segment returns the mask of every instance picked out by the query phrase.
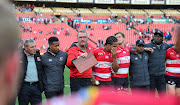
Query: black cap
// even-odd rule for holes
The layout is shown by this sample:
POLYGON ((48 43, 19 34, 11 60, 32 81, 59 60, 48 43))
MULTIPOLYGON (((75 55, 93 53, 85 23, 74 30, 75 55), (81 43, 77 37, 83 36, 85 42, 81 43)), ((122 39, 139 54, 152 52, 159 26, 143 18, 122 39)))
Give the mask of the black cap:
POLYGON ((159 30, 155 32, 154 35, 158 35, 158 34, 162 36, 163 36, 163 32, 159 30))
POLYGON ((136 46, 143 45, 145 46, 144 40, 137 40, 136 42, 136 46))

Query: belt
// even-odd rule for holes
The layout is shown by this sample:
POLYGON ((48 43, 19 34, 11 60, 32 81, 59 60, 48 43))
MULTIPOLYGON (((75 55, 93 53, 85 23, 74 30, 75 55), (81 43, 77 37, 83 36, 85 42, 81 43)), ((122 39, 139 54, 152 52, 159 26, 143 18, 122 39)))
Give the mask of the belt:
POLYGON ((74 78, 84 80, 88 81, 92 79, 90 78, 79 78, 75 77, 71 77, 69 78, 74 78))
POLYGON ((39 83, 37 82, 23 82, 26 84, 31 85, 35 85, 39 83))
POLYGON ((78 78, 84 80, 89 81, 92 79, 90 78, 78 78))

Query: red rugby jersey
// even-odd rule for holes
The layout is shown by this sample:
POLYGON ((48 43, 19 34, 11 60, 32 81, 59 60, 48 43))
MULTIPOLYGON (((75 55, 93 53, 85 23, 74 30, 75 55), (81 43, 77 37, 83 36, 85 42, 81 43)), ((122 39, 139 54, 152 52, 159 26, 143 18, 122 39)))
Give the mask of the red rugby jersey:
POLYGON ((166 52, 166 69, 165 74, 171 76, 180 77, 180 53, 177 53, 173 47, 169 48, 166 52))
POLYGON ((93 76, 94 76, 96 80, 103 81, 112 81, 111 76, 111 69, 113 60, 111 52, 107 52, 103 49, 105 48, 99 47, 94 50, 94 55, 98 62, 98 64, 94 66, 92 70, 93 70, 93 76))
POLYGON ((128 77, 128 75, 130 64, 130 51, 131 51, 130 47, 125 47, 123 48, 119 46, 117 46, 117 62, 119 66, 119 68, 117 72, 115 74, 112 69, 112 77, 115 77, 124 78, 128 77))

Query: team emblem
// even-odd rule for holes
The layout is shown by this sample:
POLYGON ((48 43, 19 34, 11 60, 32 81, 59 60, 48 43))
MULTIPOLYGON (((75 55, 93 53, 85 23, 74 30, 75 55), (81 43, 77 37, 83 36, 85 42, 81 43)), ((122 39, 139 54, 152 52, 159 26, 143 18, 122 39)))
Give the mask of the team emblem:
POLYGON ((138 57, 136 57, 135 60, 138 60, 138 57))
POLYGON ((109 56, 105 56, 106 59, 109 59, 109 56))
POLYGON ((63 57, 60 57, 59 61, 63 61, 63 57))
POLYGON ((52 59, 49 59, 49 62, 52 62, 52 59))

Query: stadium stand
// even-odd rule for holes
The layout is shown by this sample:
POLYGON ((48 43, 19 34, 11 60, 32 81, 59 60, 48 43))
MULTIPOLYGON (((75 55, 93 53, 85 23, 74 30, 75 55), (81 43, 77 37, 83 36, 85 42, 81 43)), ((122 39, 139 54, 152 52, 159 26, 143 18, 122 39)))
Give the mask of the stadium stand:
POLYGON ((35 7, 34 10, 35 11, 37 12, 40 11, 44 13, 53 13, 53 10, 49 8, 37 7, 35 7))
POLYGON ((165 13, 167 13, 165 14, 169 16, 174 15, 172 16, 176 15, 180 15, 180 12, 176 10, 164 9, 161 10, 165 13))
POLYGON ((81 15, 81 17, 77 17, 77 15, 64 15, 68 17, 68 18, 75 19, 82 19, 80 18, 86 19, 90 19, 94 21, 96 21, 98 19, 106 19, 111 15, 96 15, 92 14, 94 15, 81 15))
MULTIPOLYGON (((48 46, 47 39, 52 36, 55 36, 59 38, 61 47, 60 49, 64 51, 67 49, 65 48, 69 48, 71 44, 70 42, 72 42, 76 41, 76 38, 77 32, 65 23, 52 23, 47 25, 43 24, 37 24, 23 23, 24 27, 26 28, 27 26, 32 27, 32 31, 31 33, 28 31, 26 32, 25 33, 21 27, 20 31, 22 35, 22 39, 34 38, 36 41, 37 47, 40 48, 44 45, 47 46, 48 46), (53 32, 54 28, 56 28, 58 32, 58 30, 60 30, 60 34, 58 34, 54 35, 53 32), (65 35, 65 32, 68 28, 70 32, 70 35, 68 36, 65 35), (42 34, 38 32, 42 31, 42 34), (50 34, 48 33, 51 32, 50 34)), ((46 50, 42 50, 41 48, 41 52, 43 53, 47 51, 46 50)))
POLYGON ((130 15, 129 12, 128 12, 124 9, 110 9, 108 10, 115 14, 122 15, 130 15))
POLYGON ((91 12, 88 8, 76 8, 72 9, 75 13, 88 14, 92 14, 92 10, 91 12))
POLYGON ((137 15, 143 15, 147 13, 141 9, 127 9, 127 10, 130 14, 137 15))
POLYGON ((163 12, 157 9, 144 9, 144 11, 148 13, 148 14, 155 15, 163 15, 163 12))
POLYGON ((100 14, 110 14, 111 12, 107 9, 94 8, 89 9, 93 11, 93 13, 100 14))
POLYGON ((66 8, 58 7, 54 7, 53 10, 54 12, 67 13, 74 13, 70 8, 66 8))

